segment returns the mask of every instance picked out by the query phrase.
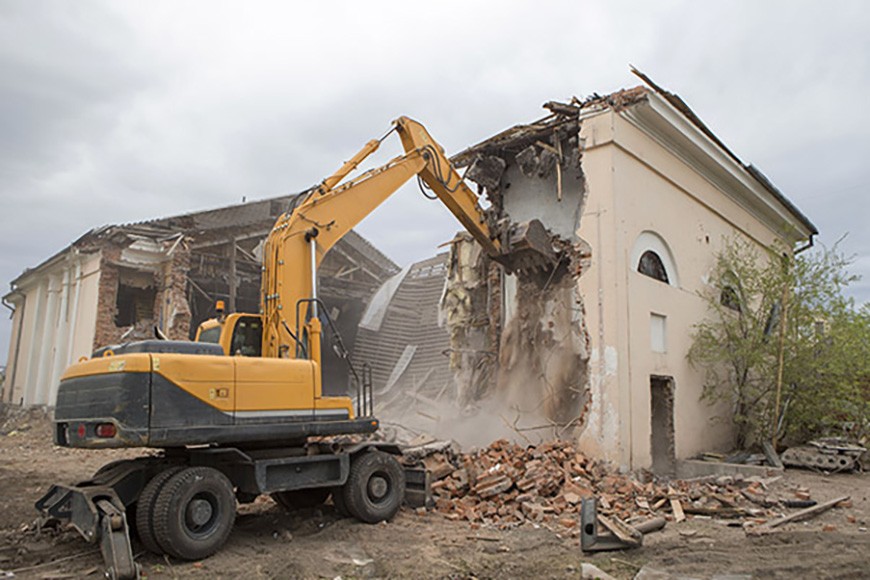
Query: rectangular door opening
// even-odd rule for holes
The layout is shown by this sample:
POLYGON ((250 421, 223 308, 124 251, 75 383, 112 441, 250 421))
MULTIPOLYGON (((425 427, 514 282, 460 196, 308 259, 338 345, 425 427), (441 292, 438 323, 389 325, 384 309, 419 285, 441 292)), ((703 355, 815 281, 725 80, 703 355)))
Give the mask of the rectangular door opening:
POLYGON ((674 382, 672 377, 650 376, 651 425, 651 441, 652 471, 658 475, 674 475, 676 467, 675 450, 674 415, 674 382))

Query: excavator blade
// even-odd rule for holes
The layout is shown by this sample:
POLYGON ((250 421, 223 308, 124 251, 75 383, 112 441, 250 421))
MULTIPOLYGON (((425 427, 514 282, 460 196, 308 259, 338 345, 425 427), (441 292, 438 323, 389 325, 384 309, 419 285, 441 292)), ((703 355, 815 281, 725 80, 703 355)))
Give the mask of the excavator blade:
POLYGON ((513 272, 526 272, 538 270, 547 271, 553 268, 557 265, 558 258, 552 244, 551 237, 542 223, 536 219, 513 225, 508 232, 508 238, 507 251, 501 255, 498 261, 513 272))

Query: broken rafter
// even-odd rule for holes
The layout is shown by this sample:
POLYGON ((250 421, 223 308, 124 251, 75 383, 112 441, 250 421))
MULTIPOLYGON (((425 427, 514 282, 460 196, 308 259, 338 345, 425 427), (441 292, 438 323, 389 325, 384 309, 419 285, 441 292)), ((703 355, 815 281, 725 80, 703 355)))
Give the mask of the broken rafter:
POLYGON ((213 238, 214 234, 207 235, 210 239, 207 241, 197 241, 203 239, 195 236, 192 245, 192 249, 199 250, 229 244, 233 239, 237 242, 257 238, 262 238, 268 235, 271 230, 271 226, 265 229, 259 229, 255 231, 250 231, 243 233, 236 233, 230 236, 222 236, 218 238, 213 238))
POLYGON ((506 151, 515 153, 555 133, 566 134, 576 134, 579 130, 580 124, 577 118, 554 119, 547 123, 517 126, 502 133, 493 138, 482 143, 471 147, 451 157, 451 161, 459 168, 468 165, 481 155, 497 155, 506 151))
POLYGON ((358 260, 353 257, 340 245, 334 246, 332 251, 339 254, 355 266, 372 279, 380 281, 381 278, 362 264, 358 260))
POLYGON ((190 283, 192 288, 193 288, 203 295, 210 303, 214 303, 216 301, 192 279, 188 278, 189 283, 190 283))
POLYGON ((549 101, 542 106, 556 115, 570 115, 575 116, 579 115, 581 108, 580 106, 553 101, 549 101))
POLYGON ((252 263, 257 265, 261 265, 261 261, 256 259, 256 257, 252 254, 236 243, 236 249, 242 256, 242 257, 246 259, 252 263))

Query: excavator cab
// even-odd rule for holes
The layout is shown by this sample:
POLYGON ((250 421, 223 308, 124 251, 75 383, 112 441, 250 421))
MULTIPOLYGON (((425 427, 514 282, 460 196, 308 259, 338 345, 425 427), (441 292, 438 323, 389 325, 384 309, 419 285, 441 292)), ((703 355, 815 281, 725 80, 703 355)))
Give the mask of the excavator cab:
POLYGON ((258 357, 262 356, 262 346, 263 324, 262 317, 257 314, 234 313, 229 315, 207 320, 200 324, 194 341, 219 344, 227 356, 237 356, 258 357))

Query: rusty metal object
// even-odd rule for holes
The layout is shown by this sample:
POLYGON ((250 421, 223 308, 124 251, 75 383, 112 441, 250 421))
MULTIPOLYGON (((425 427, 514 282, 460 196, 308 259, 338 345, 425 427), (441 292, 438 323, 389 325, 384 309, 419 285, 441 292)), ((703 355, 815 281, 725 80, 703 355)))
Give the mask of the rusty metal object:
POLYGON ((662 517, 654 517, 634 525, 630 525, 615 517, 608 517, 597 512, 597 498, 583 498, 581 506, 581 550, 586 552, 620 550, 640 547, 643 542, 643 535, 660 530, 666 526, 666 520, 662 517), (609 533, 598 534, 598 523, 607 529, 609 533))

